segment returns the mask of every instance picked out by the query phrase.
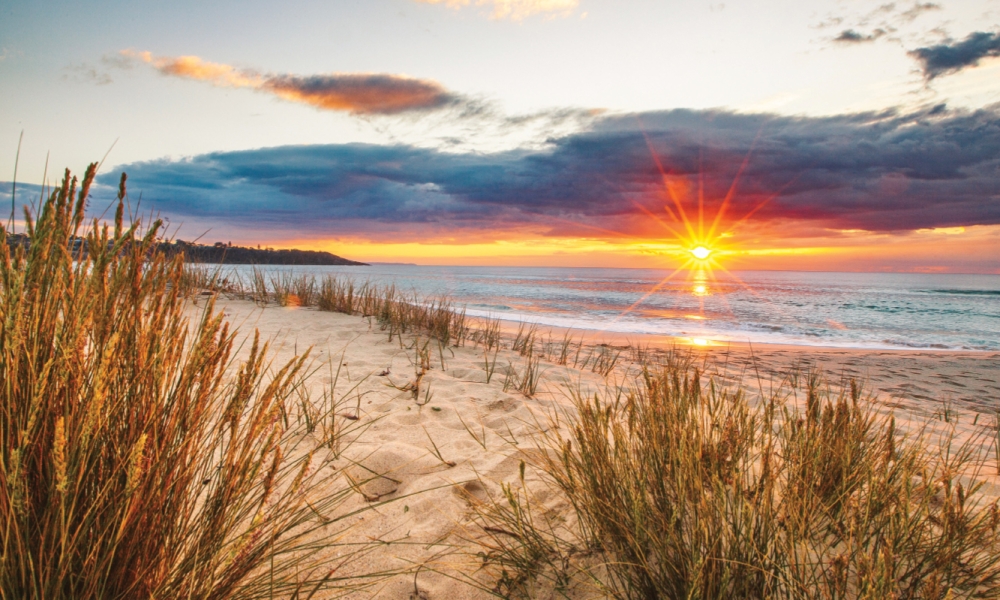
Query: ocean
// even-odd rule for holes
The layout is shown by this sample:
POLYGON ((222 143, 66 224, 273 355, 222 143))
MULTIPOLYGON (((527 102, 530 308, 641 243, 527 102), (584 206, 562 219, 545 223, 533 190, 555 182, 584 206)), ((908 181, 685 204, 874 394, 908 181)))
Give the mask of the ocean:
MULTIPOLYGON (((447 295, 470 315, 592 331, 681 337, 699 343, 789 344, 821 347, 1000 351, 1000 275, 748 271, 725 273, 672 272, 649 269, 503 267, 452 267, 397 265, 374 265, 362 267, 265 267, 269 271, 351 276, 356 282, 394 283, 400 290, 413 291, 423 297, 447 295)), ((245 278, 251 267, 240 266, 233 268, 245 278)))

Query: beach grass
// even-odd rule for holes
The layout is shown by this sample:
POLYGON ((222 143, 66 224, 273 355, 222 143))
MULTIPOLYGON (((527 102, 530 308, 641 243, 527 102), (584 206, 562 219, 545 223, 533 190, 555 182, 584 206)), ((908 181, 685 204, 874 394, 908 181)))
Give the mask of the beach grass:
POLYGON ((563 593, 574 580, 595 595, 623 598, 994 598, 1000 590, 1000 513, 996 502, 985 502, 981 489, 989 440, 930 435, 923 429, 902 433, 892 415, 877 413, 873 397, 864 396, 855 381, 831 391, 816 373, 801 378, 801 389, 776 390, 753 402, 742 389, 719 387, 684 360, 673 360, 659 366, 647 365, 630 388, 607 389, 603 394, 572 393, 575 410, 564 420, 537 427, 536 440, 543 451, 524 456, 543 477, 546 499, 555 494, 571 507, 562 513, 536 507, 528 486, 501 485, 501 495, 477 506, 484 565, 497 581, 492 591, 507 597, 530 596, 540 583, 563 593), (790 400, 798 392, 805 398, 804 407, 790 400))
POLYGON ((36 215, 26 214, 30 248, 10 247, 0 227, 0 592, 2 598, 242 598, 305 597, 321 589, 351 589, 368 581, 336 570, 368 547, 340 544, 338 563, 329 563, 324 554, 337 545, 346 515, 337 512, 352 492, 328 482, 330 457, 320 449, 338 446, 343 427, 324 427, 322 437, 303 431, 331 418, 337 402, 304 420, 294 406, 303 399, 308 352, 284 364, 272 364, 267 345, 254 336, 239 362, 236 336, 209 300, 197 322, 188 322, 185 295, 193 289, 227 287, 212 269, 193 270, 152 251, 161 233, 161 223, 124 222, 125 180, 122 176, 114 225, 85 224, 84 212, 97 164, 79 181, 68 173, 36 215))
MULTIPOLYGON (((329 275, 318 278, 312 274, 281 271, 268 274, 254 265, 246 282, 235 272, 223 278, 221 267, 190 264, 184 267, 187 289, 223 293, 234 298, 252 300, 262 305, 272 303, 282 306, 314 307, 319 310, 360 316, 374 320, 382 331, 387 332, 389 340, 404 345, 404 336, 420 334, 431 337, 443 347, 459 347, 469 341, 492 348, 499 345, 501 335, 499 319, 471 319, 447 297, 423 298, 415 292, 404 292, 392 284, 380 284, 367 281, 359 284, 352 277, 329 275)), ((522 354, 531 346, 522 345, 522 354)))

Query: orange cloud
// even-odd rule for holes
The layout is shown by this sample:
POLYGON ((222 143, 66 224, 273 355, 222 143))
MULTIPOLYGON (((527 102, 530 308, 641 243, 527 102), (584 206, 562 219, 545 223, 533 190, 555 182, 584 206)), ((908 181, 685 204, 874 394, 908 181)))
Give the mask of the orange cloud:
MULTIPOLYGON (((507 19, 517 21, 536 14, 555 14, 567 15, 578 7, 579 0, 476 0, 475 5, 491 5, 493 9, 492 18, 497 19, 507 19)), ((443 4, 449 8, 457 9, 471 5, 473 0, 416 0, 416 1, 429 4, 443 4)))
POLYGON ((164 57, 156 57, 147 51, 139 52, 125 50, 120 53, 127 57, 141 61, 151 65, 162 74, 210 82, 216 85, 226 87, 244 87, 257 88, 261 86, 263 80, 260 76, 241 70, 229 65, 204 61, 196 56, 164 57))
POLYGON ((158 57, 148 52, 125 50, 122 55, 148 64, 164 75, 203 81, 222 87, 246 88, 272 94, 285 100, 310 105, 321 109, 367 115, 388 115, 412 111, 433 110, 456 102, 458 98, 436 82, 392 74, 350 73, 338 73, 307 76, 280 74, 263 75, 224 64, 205 61, 196 56, 158 57))
POLYGON ((378 74, 338 74, 303 77, 285 75, 268 78, 261 87, 286 100, 313 105, 321 109, 368 114, 394 114, 408 111, 440 108, 454 100, 454 96, 435 82, 394 75, 378 74))

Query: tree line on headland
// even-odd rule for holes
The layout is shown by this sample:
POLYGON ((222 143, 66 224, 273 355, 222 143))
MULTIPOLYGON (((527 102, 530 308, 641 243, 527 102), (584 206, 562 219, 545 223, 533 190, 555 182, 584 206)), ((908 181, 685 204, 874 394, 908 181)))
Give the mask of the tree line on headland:
MULTIPOLYGON (((256 248, 237 246, 221 242, 209 245, 179 240, 164 241, 155 245, 155 251, 171 257, 183 252, 185 262, 205 263, 276 265, 351 265, 360 266, 368 264, 350 260, 328 252, 293 249, 256 248)), ((84 255, 88 254, 87 243, 81 236, 70 240, 71 250, 75 256, 80 255, 81 248, 84 255)), ((30 237, 24 234, 13 234, 8 236, 7 241, 10 246, 30 246, 30 237)))

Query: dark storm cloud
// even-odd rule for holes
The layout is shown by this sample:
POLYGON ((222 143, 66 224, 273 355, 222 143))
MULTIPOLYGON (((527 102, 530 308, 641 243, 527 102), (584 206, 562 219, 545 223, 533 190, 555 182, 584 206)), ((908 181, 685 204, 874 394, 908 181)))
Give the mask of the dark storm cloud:
POLYGON ((1000 56, 1000 33, 974 32, 962 41, 949 44, 941 44, 928 47, 917 48, 909 53, 919 62, 926 79, 930 80, 939 76, 954 73, 978 65, 979 61, 984 58, 1000 56))
MULTIPOLYGON (((600 118, 586 131, 552 140, 545 150, 485 154, 459 154, 405 146, 348 145, 292 146, 202 155, 181 161, 157 161, 125 165, 133 193, 138 191, 163 214, 178 219, 191 217, 247 227, 265 227, 328 235, 358 234, 379 237, 379 233, 511 229, 528 225, 561 233, 581 233, 602 228, 633 234, 652 233, 642 207, 668 220, 664 205, 673 205, 657 160, 667 174, 666 181, 693 214, 699 181, 704 187, 707 215, 714 215, 752 146, 753 151, 738 183, 727 222, 754 211, 753 222, 797 222, 813 227, 890 231, 1000 223, 1000 115, 995 108, 959 113, 940 106, 918 113, 870 113, 818 118, 682 110, 600 118)), ((118 175, 109 173, 101 181, 111 187, 118 175)))

